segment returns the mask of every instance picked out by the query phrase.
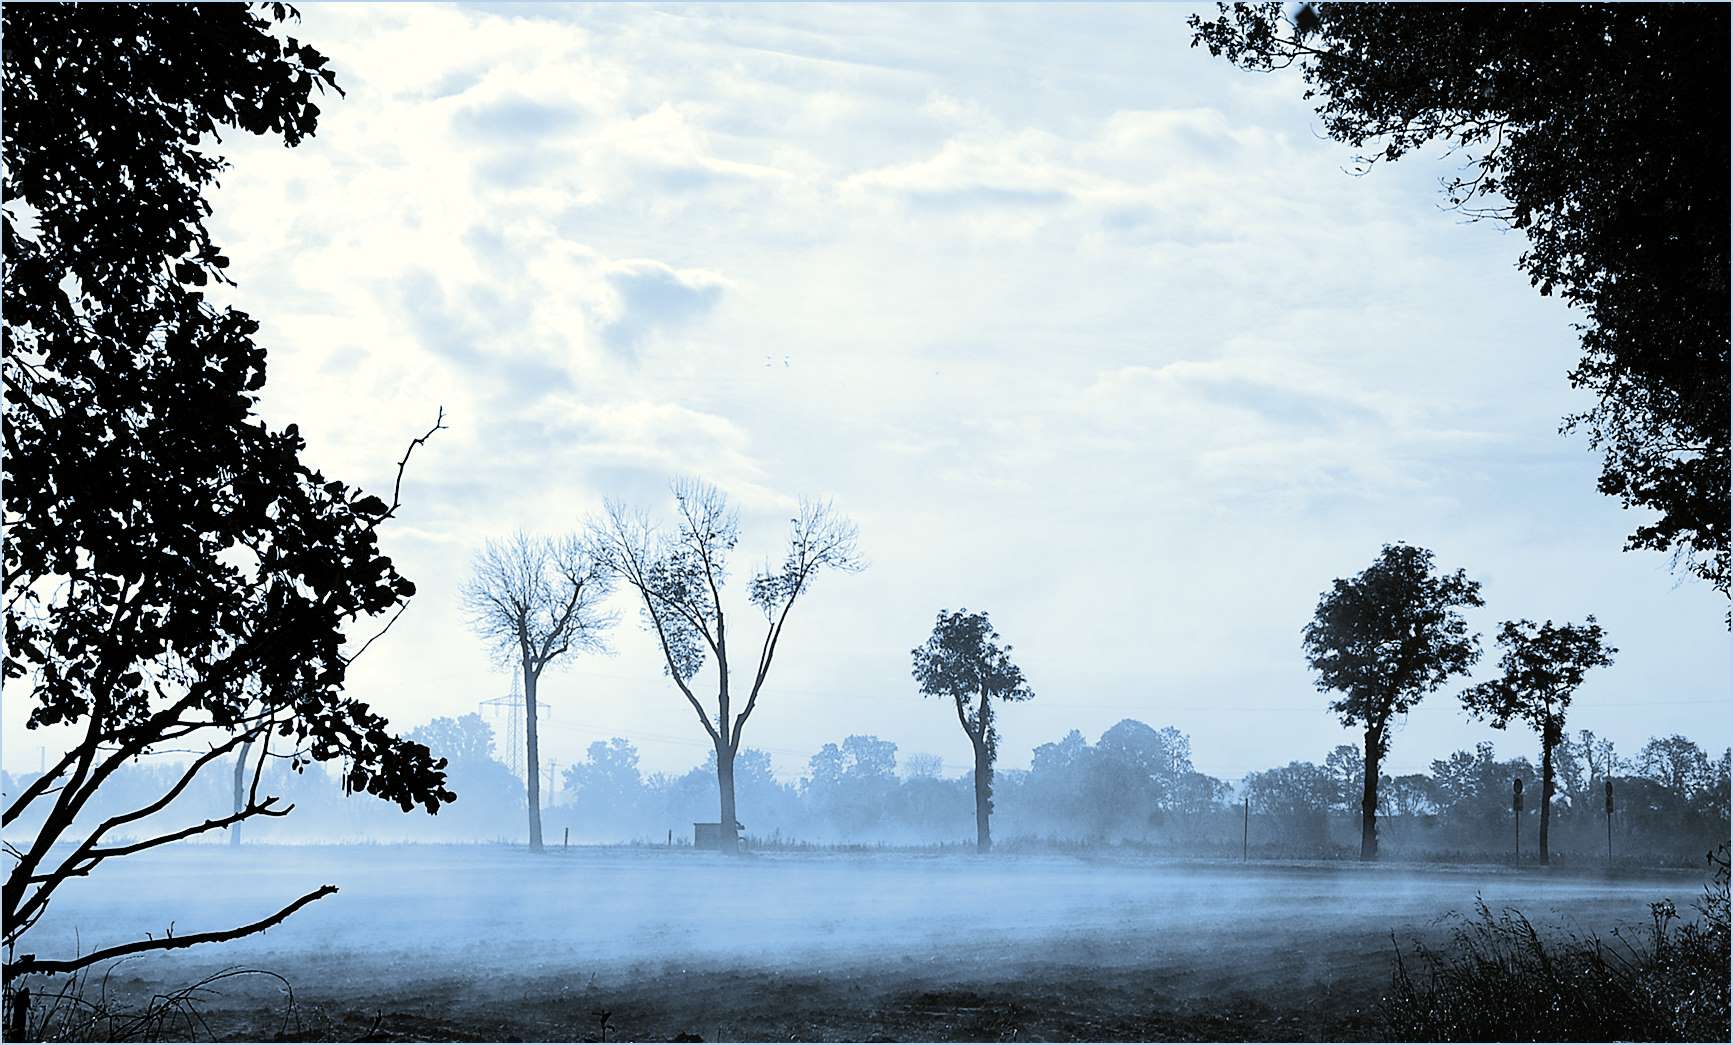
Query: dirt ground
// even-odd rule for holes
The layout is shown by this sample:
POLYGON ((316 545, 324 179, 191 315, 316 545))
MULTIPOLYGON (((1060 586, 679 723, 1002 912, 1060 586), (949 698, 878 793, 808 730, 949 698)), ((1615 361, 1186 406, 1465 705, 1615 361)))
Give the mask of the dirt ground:
POLYGON ((727 864, 702 854, 600 849, 532 857, 514 849, 442 847, 259 848, 252 853, 204 852, 131 869, 121 889, 86 892, 40 940, 73 930, 86 948, 152 924, 141 912, 180 911, 182 927, 232 921, 299 883, 330 879, 344 890, 258 938, 124 963, 108 977, 109 998, 123 1008, 233 965, 271 970, 293 985, 293 1006, 274 978, 232 977, 198 998, 196 1036, 256 1040, 419 1040, 704 1041, 1378 1040, 1376 1009, 1397 943, 1441 942, 1479 894, 1492 906, 1518 906, 1551 932, 1601 933, 1647 920, 1646 902, 1668 894, 1685 909, 1695 889, 1687 878, 1514 873, 1503 869, 1162 863, 1101 857, 784 856, 727 864))

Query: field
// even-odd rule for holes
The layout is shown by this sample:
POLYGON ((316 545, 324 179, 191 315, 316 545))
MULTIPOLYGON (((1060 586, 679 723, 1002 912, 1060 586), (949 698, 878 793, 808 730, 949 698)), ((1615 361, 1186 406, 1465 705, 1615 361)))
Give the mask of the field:
POLYGON ((1543 928, 1598 932, 1646 922, 1648 901, 1669 895, 1684 910, 1699 888, 1694 876, 1622 876, 1346 864, 1176 863, 1109 855, 758 854, 736 861, 688 850, 555 849, 538 856, 519 848, 418 846, 282 847, 192 847, 114 862, 95 878, 69 884, 28 945, 41 953, 101 946, 168 929, 181 934, 250 921, 323 882, 341 889, 259 937, 123 962, 108 980, 110 997, 126 1006, 232 965, 274 971, 293 984, 294 1006, 269 977, 233 977, 199 1003, 212 1035, 256 1038, 601 1040, 606 1011, 608 1040, 735 1040, 1352 1039, 1378 1036, 1371 1009, 1388 982, 1394 939, 1440 941, 1479 893, 1491 907, 1518 906, 1543 928))

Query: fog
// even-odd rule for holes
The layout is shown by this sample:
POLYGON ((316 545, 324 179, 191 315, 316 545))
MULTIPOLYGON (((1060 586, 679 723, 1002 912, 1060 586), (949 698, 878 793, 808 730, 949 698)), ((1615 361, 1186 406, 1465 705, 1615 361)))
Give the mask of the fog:
POLYGON ((1448 869, 1308 863, 1164 863, 1114 856, 912 854, 899 852, 756 854, 737 859, 683 849, 554 849, 542 854, 495 846, 188 847, 116 863, 101 879, 70 883, 32 937, 42 951, 90 949, 171 929, 181 935, 251 921, 325 882, 341 888, 263 935, 152 960, 163 977, 239 964, 283 970, 314 962, 324 971, 410 979, 488 969, 558 971, 574 980, 705 965, 813 971, 939 962, 952 974, 1007 971, 1013 962, 1176 967, 1206 956, 1217 973, 1250 967, 1290 980, 1329 979, 1331 956, 1344 945, 1387 950, 1391 934, 1435 936, 1480 896, 1492 907, 1517 906, 1540 925, 1587 933, 1646 921, 1648 901, 1670 895, 1683 909, 1695 889, 1690 875, 1535 878, 1486 867, 1448 869), (1272 968, 1271 947, 1297 947, 1272 968))

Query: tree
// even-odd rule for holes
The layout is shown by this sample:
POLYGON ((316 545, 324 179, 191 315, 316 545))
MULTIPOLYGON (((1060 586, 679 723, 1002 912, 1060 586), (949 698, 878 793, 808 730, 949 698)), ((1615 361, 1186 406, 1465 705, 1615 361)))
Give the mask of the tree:
POLYGON ((1539 850, 1540 864, 1549 863, 1548 835, 1555 784, 1555 752, 1564 736, 1566 710, 1589 669, 1610 665, 1616 649, 1606 644, 1603 630, 1590 615, 1584 625, 1564 624, 1555 627, 1550 620, 1538 626, 1527 620, 1502 622, 1497 641, 1503 649, 1500 659, 1501 677, 1468 688, 1462 695, 1463 705, 1477 717, 1489 717, 1494 728, 1503 730, 1515 718, 1526 722, 1539 733, 1542 743, 1539 850))
POLYGON ((1329 704, 1345 726, 1363 727, 1365 764, 1362 797, 1362 860, 1374 860, 1377 855, 1377 790, 1380 764, 1388 751, 1392 716, 1404 713, 1453 676, 1464 673, 1479 659, 1479 636, 1471 634, 1457 607, 1482 605, 1478 582, 1469 580, 1461 569, 1452 574, 1435 574, 1433 552, 1406 544, 1385 545, 1377 561, 1353 578, 1336 580, 1319 601, 1314 618, 1303 631, 1303 645, 1319 691, 1343 694, 1329 704))
POLYGON ((445 758, 452 764, 483 762, 493 760, 494 730, 478 713, 468 713, 456 718, 436 717, 426 724, 411 731, 409 737, 445 758))
POLYGON ((291 147, 315 131, 314 87, 336 86, 320 52, 274 31, 290 12, 233 5, 59 5, 4 8, 4 286, 6 699, 31 704, 27 727, 71 726, 72 746, 8 801, 0 824, 36 823, 35 837, 6 843, 11 863, 3 889, 5 978, 69 972, 122 956, 224 940, 263 930, 337 889, 327 884, 250 925, 102 946, 62 959, 15 951, 65 881, 94 873, 103 863, 291 809, 258 789, 268 760, 341 762, 345 787, 430 813, 452 798, 438 760, 344 690, 347 668, 371 643, 345 645, 356 622, 402 611, 415 588, 379 550, 377 529, 396 513, 408 456, 442 424, 413 441, 400 462, 390 505, 305 465, 297 427, 272 430, 256 414, 266 361, 250 315, 211 305, 197 288, 224 277, 228 262, 208 236, 204 193, 226 164, 207 147, 220 127, 278 135, 291 147), (140 829, 189 790, 202 772, 246 747, 241 807, 176 829, 140 829), (172 767, 158 796, 92 822, 118 770, 170 748, 200 750, 190 762, 172 767))
POLYGON ((1250 811, 1275 819, 1281 832, 1299 841, 1319 846, 1328 841, 1327 814, 1335 792, 1336 784, 1328 770, 1309 762, 1295 761, 1285 766, 1248 774, 1241 783, 1250 811))
POLYGON ((1364 790, 1365 758, 1358 745, 1337 745, 1326 757, 1324 767, 1336 781, 1336 799, 1332 803, 1332 807, 1345 811, 1350 811, 1357 807, 1364 790))
POLYGON ((1712 789, 1715 775, 1707 755, 1695 742, 1681 735, 1674 734, 1664 738, 1651 738, 1639 752, 1635 760, 1637 772, 1689 801, 1703 791, 1712 789))
POLYGON ((809 759, 809 773, 804 785, 804 793, 813 806, 813 812, 824 816, 845 834, 857 835, 878 825, 898 784, 896 773, 896 744, 871 735, 849 735, 841 744, 827 743, 809 759))
POLYGON ((1223 5, 1215 21, 1192 16, 1193 42, 1244 69, 1266 71, 1299 65, 1326 134, 1370 155, 1362 164, 1391 161, 1435 141, 1466 157, 1461 173, 1444 185, 1451 206, 1526 232, 1528 249, 1517 262, 1544 296, 1557 292, 1581 311, 1582 358, 1568 379, 1598 396, 1596 406, 1565 420, 1564 429, 1584 428, 1603 461, 1598 488, 1624 505, 1658 513, 1631 533, 1626 548, 1666 551, 1725 596, 1729 591, 1729 469, 1728 166, 1728 11, 1724 5, 1302 4, 1290 18, 1281 2, 1223 5))
POLYGON ((479 714, 470 713, 455 717, 437 717, 410 732, 409 738, 425 745, 448 762, 447 772, 454 788, 464 798, 454 809, 456 821, 445 826, 448 832, 462 830, 471 838, 496 838, 501 824, 522 815, 526 804, 525 785, 509 768, 494 757, 494 730, 479 714))
POLYGON ((909 755, 903 760, 907 779, 935 779, 941 776, 943 768, 943 759, 935 754, 918 752, 909 755))
POLYGON ((993 767, 997 752, 996 703, 1030 700, 1034 696, 1020 668, 1011 661, 1012 646, 1001 642, 986 613, 970 614, 965 608, 954 612, 940 610, 929 640, 912 651, 914 677, 924 697, 949 697, 954 703, 958 720, 970 741, 974 755, 974 784, 978 851, 991 849, 990 816, 992 809, 993 767))
POLYGON ((585 759, 568 767, 562 778, 582 828, 594 829, 606 825, 622 826, 630 824, 640 805, 643 795, 643 782, 639 767, 639 751, 625 738, 613 737, 606 741, 596 740, 588 745, 585 759))
POLYGON ((579 651, 605 651, 604 633, 616 620, 600 606, 612 589, 611 574, 601 566, 577 536, 534 537, 519 531, 506 541, 489 540, 475 559, 472 576, 461 593, 473 630, 484 639, 497 662, 520 671, 524 700, 527 774, 526 778, 530 849, 543 849, 537 700, 539 679, 548 667, 579 651))
POLYGON ((599 560, 637 595, 645 625, 657 638, 666 672, 699 720, 711 742, 716 758, 722 852, 738 852, 735 764, 745 724, 753 713, 777 652, 791 609, 820 573, 860 571, 857 528, 825 501, 802 501, 791 523, 787 549, 781 565, 762 567, 748 583, 748 599, 763 615, 765 626, 744 706, 735 714, 726 613, 722 593, 727 581, 727 559, 738 542, 738 516, 716 486, 683 478, 671 484, 679 520, 671 533, 658 528, 643 515, 612 501, 589 529, 589 542, 599 560), (708 659, 715 659, 717 688, 713 712, 694 694, 693 681, 708 659))

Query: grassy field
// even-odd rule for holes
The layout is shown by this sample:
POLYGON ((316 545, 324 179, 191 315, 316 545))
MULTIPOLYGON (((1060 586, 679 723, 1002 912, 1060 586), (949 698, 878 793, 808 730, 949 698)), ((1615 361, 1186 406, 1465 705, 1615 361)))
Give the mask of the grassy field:
POLYGON ((232 965, 275 971, 294 986, 293 1011, 275 979, 234 977, 198 1003, 213 1035, 250 1037, 601 1040, 604 1011, 610 1040, 768 1040, 1285 1039, 1377 1037, 1370 1010, 1389 983, 1394 939, 1439 941, 1480 896, 1492 907, 1517 906, 1544 929, 1597 933, 1646 923, 1649 901, 1665 896, 1687 909, 1701 876, 1631 875, 1613 879, 1488 868, 1153 862, 1114 856, 973 856, 906 853, 757 855, 734 861, 688 850, 556 849, 537 856, 519 848, 418 846, 282 847, 194 847, 116 862, 95 878, 70 885, 28 942, 39 954, 102 946, 169 927, 181 934, 248 921, 327 881, 342 889, 273 930, 247 940, 124 962, 107 981, 112 1000, 126 1006, 232 965))

